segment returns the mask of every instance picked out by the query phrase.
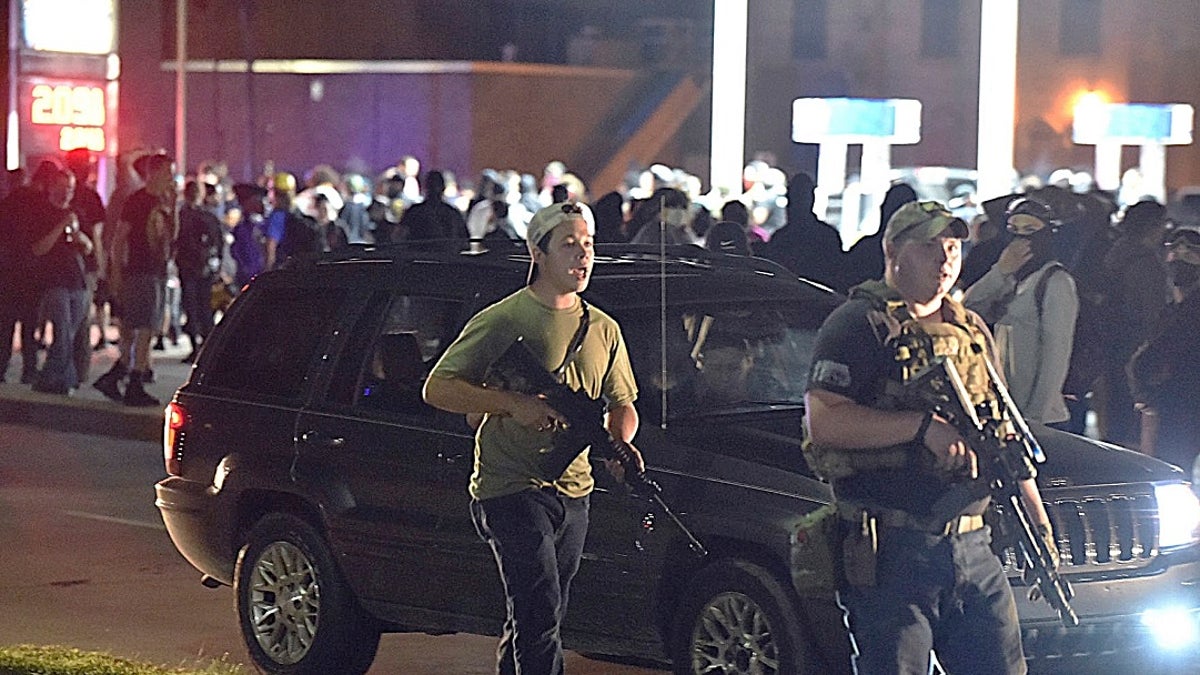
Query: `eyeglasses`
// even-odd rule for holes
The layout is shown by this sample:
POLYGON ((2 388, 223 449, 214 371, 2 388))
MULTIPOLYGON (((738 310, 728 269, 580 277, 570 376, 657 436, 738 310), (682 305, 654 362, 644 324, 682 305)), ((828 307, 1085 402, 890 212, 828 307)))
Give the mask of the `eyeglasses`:
POLYGON ((577 202, 565 202, 561 204, 561 211, 565 214, 569 214, 582 215, 583 211, 582 206, 577 202))

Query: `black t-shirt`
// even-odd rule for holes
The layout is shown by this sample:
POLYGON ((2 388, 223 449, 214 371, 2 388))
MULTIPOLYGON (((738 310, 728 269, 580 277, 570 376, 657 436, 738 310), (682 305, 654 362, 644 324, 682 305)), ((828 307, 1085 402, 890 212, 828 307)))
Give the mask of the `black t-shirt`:
MULTIPOLYGON (((872 309, 870 300, 859 298, 847 301, 828 317, 817 334, 809 376, 808 388, 829 391, 846 397, 861 405, 874 407, 888 380, 897 366, 892 353, 877 337, 867 316, 872 309)), ((914 462, 903 469, 866 471, 832 481, 837 499, 901 510, 920 518, 931 516, 931 508, 953 485, 942 476, 929 471, 917 462, 918 454, 929 451, 913 442, 912 446, 914 462)), ((982 513, 983 502, 975 502, 963 512, 982 513)), ((971 313, 977 327, 981 320, 971 313)))
MULTIPOLYGON (((99 194, 88 185, 78 185, 71 203, 71 208, 76 214, 79 221, 81 231, 94 241, 96 240, 96 225, 103 222, 106 217, 105 207, 99 194)), ((91 254, 84 257, 87 272, 97 272, 102 261, 97 260, 94 249, 91 254)))
POLYGON ((167 262, 170 258, 170 247, 173 243, 175 225, 174 205, 164 206, 161 200, 144 189, 140 189, 128 198, 122 209, 121 217, 128 224, 127 241, 127 257, 125 268, 126 274, 151 276, 159 278, 167 278, 167 262), (150 222, 152 218, 166 221, 160 225, 167 231, 164 242, 150 242, 149 237, 150 222))

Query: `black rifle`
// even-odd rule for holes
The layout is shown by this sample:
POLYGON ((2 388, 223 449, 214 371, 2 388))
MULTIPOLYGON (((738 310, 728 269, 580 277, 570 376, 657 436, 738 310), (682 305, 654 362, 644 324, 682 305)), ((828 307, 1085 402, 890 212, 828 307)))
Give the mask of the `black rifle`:
POLYGON ((688 539, 690 548, 700 555, 706 555, 706 549, 662 499, 662 488, 640 468, 627 443, 611 436, 604 426, 605 402, 588 397, 585 392, 573 390, 545 369, 531 352, 522 338, 518 338, 491 366, 485 379, 487 386, 543 397, 549 406, 566 418, 566 426, 555 431, 553 448, 542 457, 541 464, 545 476, 552 480, 557 477, 589 446, 593 457, 617 460, 623 469, 624 480, 634 495, 648 496, 688 539))
MULTIPOLYGON (((999 413, 979 415, 953 362, 943 356, 935 358, 906 383, 907 391, 928 409, 952 424, 977 456, 981 480, 975 485, 984 485, 999 507, 996 511, 1002 515, 1001 529, 1015 533, 1016 546, 1025 579, 1034 586, 1030 599, 1043 598, 1054 609, 1066 627, 1078 626, 1080 620, 1069 604, 1073 594, 1069 582, 1059 574, 1050 548, 1037 531, 1020 489, 1021 481, 1037 477, 1034 461, 1045 461, 1041 449, 993 368, 988 364, 992 390, 1000 405, 999 413)), ((897 360, 908 361, 908 347, 900 347, 897 360)))

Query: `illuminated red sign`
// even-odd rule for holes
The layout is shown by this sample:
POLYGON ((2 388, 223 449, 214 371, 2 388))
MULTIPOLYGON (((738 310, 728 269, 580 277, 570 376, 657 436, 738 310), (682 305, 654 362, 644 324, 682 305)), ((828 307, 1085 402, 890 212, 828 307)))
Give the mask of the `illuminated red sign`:
POLYGON ((107 88, 103 84, 38 80, 27 80, 22 83, 21 95, 25 130, 30 136, 23 139, 22 146, 27 141, 43 152, 65 151, 83 147, 95 152, 104 152, 108 144, 107 131, 109 116, 107 88))

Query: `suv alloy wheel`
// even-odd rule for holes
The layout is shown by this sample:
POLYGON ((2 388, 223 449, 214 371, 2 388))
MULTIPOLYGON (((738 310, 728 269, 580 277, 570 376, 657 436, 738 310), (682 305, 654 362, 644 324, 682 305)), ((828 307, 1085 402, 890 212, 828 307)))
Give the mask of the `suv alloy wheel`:
POLYGON ((767 570, 748 562, 731 560, 714 564, 699 575, 681 605, 675 619, 675 648, 672 659, 676 675, 690 675, 715 672, 744 675, 786 675, 806 672, 805 642, 795 610, 786 590, 767 570))
POLYGON ((260 520, 252 529, 238 557, 235 573, 235 595, 242 637, 257 667, 267 673, 327 675, 334 672, 349 675, 360 675, 368 670, 377 650, 380 634, 379 627, 358 607, 319 534, 304 520, 286 514, 271 514, 260 520))

